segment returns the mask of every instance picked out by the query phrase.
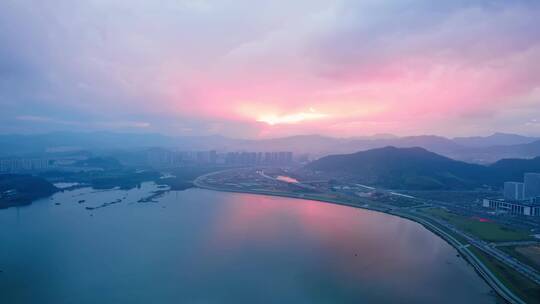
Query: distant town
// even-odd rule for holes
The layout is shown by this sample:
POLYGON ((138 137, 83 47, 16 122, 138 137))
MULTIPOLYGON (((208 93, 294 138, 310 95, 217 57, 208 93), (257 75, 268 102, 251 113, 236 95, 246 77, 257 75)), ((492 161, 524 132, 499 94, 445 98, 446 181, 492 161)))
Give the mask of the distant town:
MULTIPOLYGON (((171 151, 160 148, 153 148, 140 153, 142 156, 142 161, 138 160, 137 164, 145 165, 156 168, 186 167, 191 166, 236 166, 240 165, 249 166, 259 165, 278 166, 288 166, 292 165, 294 161, 303 162, 307 161, 308 157, 307 155, 300 156, 297 160, 293 160, 293 153, 285 151, 281 152, 225 152, 219 153, 214 150, 204 151, 171 151)), ((74 152, 67 155, 50 156, 39 158, 8 158, 0 159, 0 173, 29 173, 40 172, 50 170, 100 170, 100 167, 87 167, 80 166, 81 163, 90 158, 90 154, 74 152)))

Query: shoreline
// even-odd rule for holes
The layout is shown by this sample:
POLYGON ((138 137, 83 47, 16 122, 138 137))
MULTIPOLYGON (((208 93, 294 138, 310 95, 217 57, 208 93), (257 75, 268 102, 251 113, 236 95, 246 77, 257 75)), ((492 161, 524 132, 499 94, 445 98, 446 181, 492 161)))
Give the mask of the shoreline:
POLYGON ((370 206, 353 204, 336 200, 314 197, 308 195, 283 192, 278 192, 259 190, 239 190, 221 187, 216 187, 207 185, 203 182, 206 177, 220 172, 214 172, 196 178, 193 182, 195 187, 208 190, 223 192, 262 195, 309 200, 325 203, 351 207, 396 216, 419 224, 439 237, 453 247, 466 262, 473 267, 475 271, 492 289, 495 293, 509 303, 527 304, 517 296, 503 284, 469 248, 474 245, 467 244, 463 244, 449 233, 427 220, 411 214, 400 212, 396 212, 386 208, 377 208, 370 206))

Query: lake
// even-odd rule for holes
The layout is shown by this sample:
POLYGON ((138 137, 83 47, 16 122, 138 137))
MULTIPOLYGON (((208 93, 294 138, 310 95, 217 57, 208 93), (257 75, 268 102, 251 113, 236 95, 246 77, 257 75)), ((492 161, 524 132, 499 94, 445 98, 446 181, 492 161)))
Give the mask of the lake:
POLYGON ((0 210, 0 303, 284 303, 495 303, 497 298, 487 285, 450 245, 417 223, 382 213, 314 201, 246 194, 226 193, 197 189, 166 193, 152 202, 137 203, 157 189, 154 183, 145 183, 138 189, 101 191, 85 188, 57 193, 52 198, 36 201, 30 206, 0 210))

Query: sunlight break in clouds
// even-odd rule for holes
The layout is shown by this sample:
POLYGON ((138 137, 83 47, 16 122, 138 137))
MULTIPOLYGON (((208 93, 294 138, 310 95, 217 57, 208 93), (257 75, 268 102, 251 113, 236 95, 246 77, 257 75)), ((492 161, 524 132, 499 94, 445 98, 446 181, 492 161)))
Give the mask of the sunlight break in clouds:
POLYGON ((316 120, 328 117, 328 114, 318 113, 311 107, 309 112, 303 112, 278 116, 279 115, 265 115, 256 120, 259 122, 263 122, 270 125, 283 124, 291 124, 300 123, 305 121, 316 120))

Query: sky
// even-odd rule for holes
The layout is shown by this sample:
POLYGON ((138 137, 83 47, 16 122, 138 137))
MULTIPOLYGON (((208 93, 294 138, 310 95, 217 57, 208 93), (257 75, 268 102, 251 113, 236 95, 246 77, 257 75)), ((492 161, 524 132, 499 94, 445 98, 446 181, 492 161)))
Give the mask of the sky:
POLYGON ((204 135, 217 134, 240 138, 258 138, 313 134, 347 137, 387 133, 399 135, 437 134, 447 136, 486 135, 497 131, 540 136, 540 1, 406 0, 397 1, 361 0, 289 0, 285 1, 227 0, 212 1, 150 0, 1 0, 0 5, 0 133, 39 133, 53 131, 90 131, 155 132, 173 135, 204 135))

